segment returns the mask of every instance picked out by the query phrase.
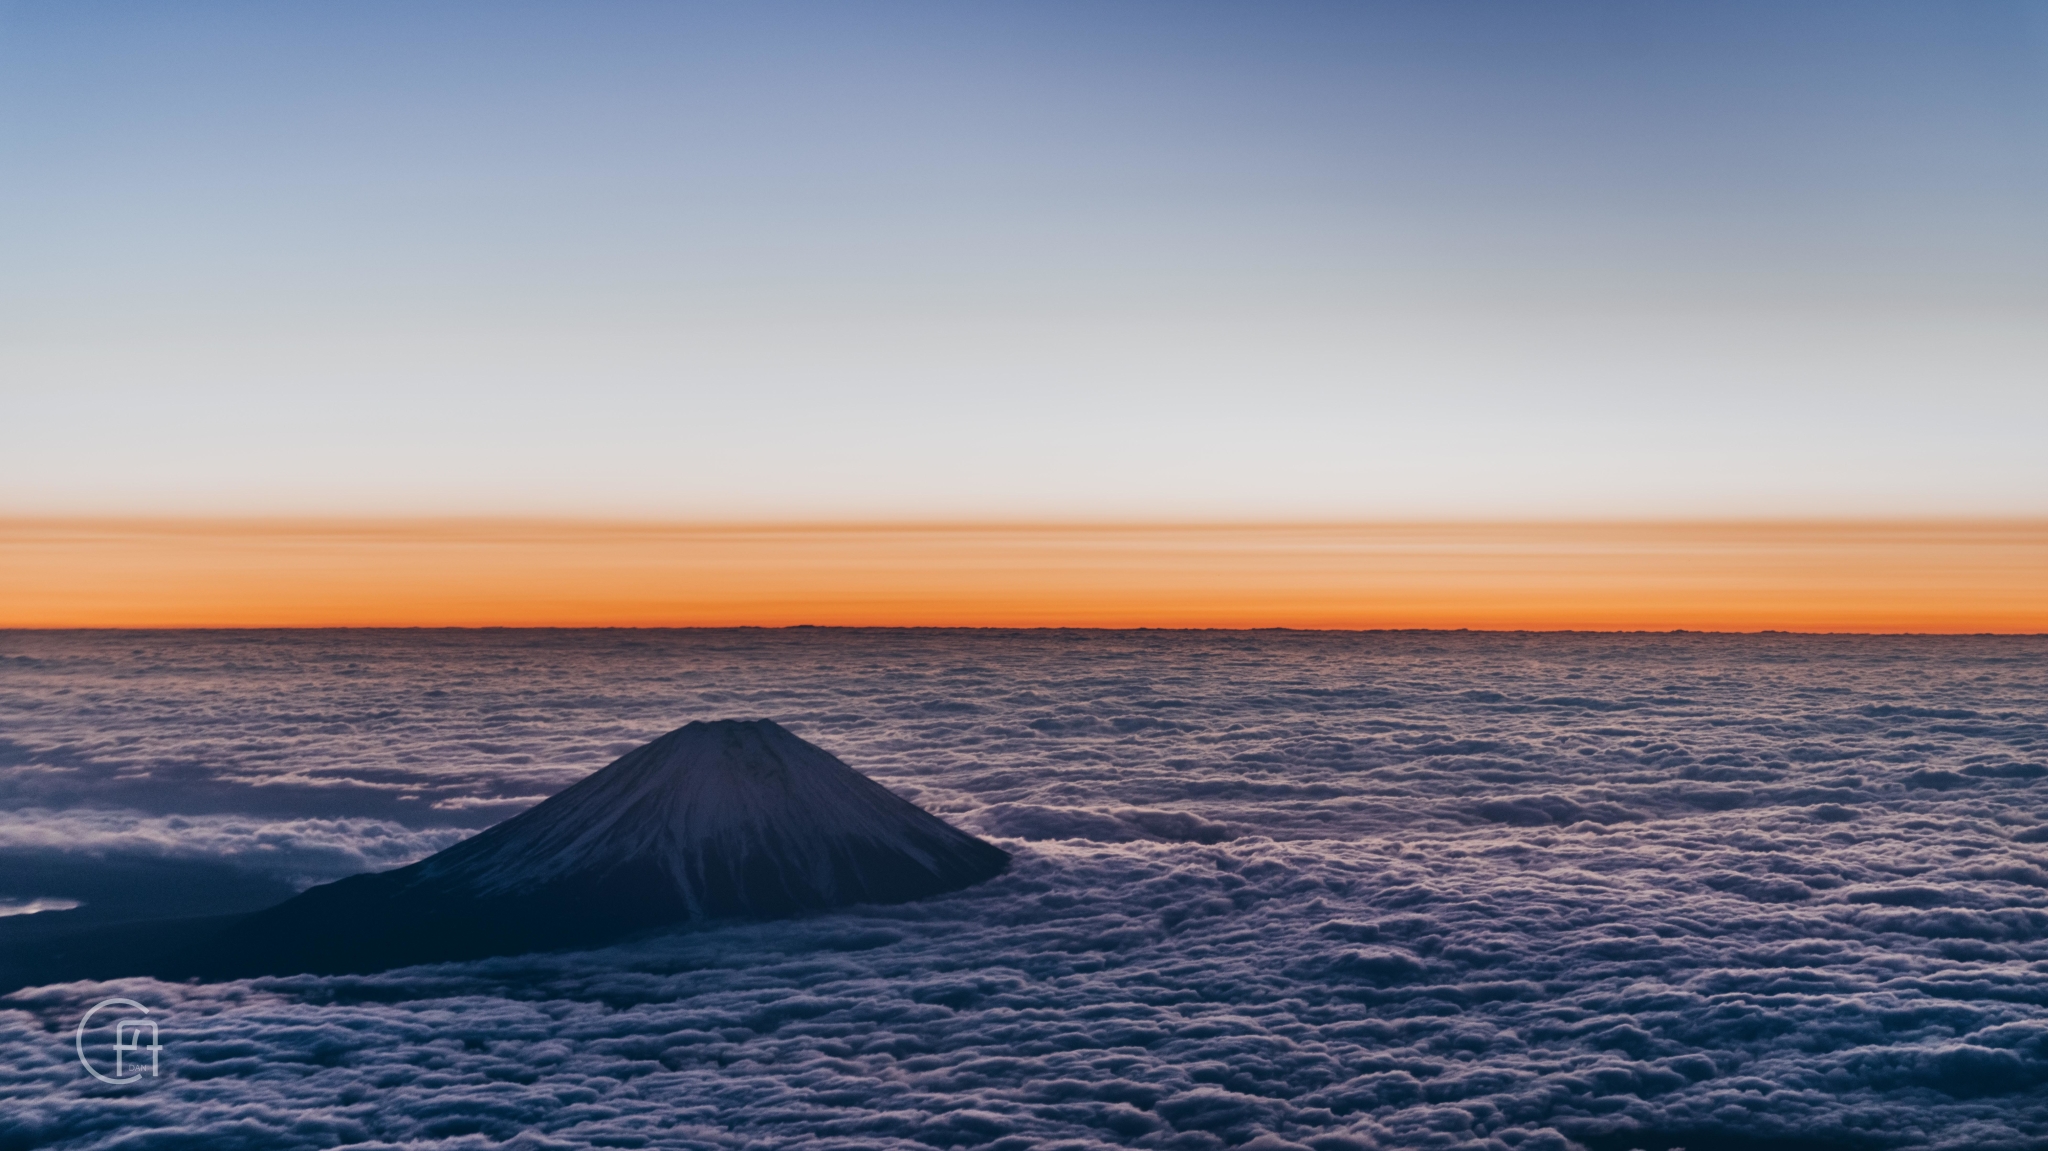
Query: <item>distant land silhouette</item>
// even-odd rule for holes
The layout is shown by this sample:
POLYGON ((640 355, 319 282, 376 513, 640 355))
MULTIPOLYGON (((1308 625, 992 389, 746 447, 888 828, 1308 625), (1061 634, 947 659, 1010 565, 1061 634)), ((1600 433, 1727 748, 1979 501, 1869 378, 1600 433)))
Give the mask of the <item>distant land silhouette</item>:
POLYGON ((958 829, 877 784, 824 750, 765 720, 697 722, 672 730, 533 808, 415 864, 317 886, 265 910, 243 916, 188 921, 166 936, 163 923, 147 928, 157 947, 133 949, 144 933, 108 929, 76 942, 70 957, 100 979, 117 974, 226 978, 271 974, 368 972, 408 965, 601 944, 643 930, 704 919, 781 917, 859 903, 895 903, 948 892, 990 879, 1008 867, 1009 853, 958 829))
POLYGON ((638 930, 713 918, 783 916, 863 902, 896 903, 963 888, 1001 873, 1009 854, 932 816, 770 720, 693 722, 637 749, 536 807, 411 866, 317 886, 284 903, 241 919, 193 956, 195 973, 222 976, 299 972, 339 973, 601 943, 638 930))

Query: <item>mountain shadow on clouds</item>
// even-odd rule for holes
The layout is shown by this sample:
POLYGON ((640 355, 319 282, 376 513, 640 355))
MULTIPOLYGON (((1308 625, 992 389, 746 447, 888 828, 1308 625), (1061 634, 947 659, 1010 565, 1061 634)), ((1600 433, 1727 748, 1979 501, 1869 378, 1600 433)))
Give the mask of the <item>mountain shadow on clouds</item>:
POLYGON ((244 918, 183 959, 184 974, 231 978, 263 974, 367 972, 405 965, 602 944, 637 931, 692 921, 732 917, 779 917, 863 902, 896 903, 949 892, 993 878, 1008 866, 1010 855, 924 811, 769 720, 691 723, 654 740, 528 811, 408 867, 331 882, 244 918))

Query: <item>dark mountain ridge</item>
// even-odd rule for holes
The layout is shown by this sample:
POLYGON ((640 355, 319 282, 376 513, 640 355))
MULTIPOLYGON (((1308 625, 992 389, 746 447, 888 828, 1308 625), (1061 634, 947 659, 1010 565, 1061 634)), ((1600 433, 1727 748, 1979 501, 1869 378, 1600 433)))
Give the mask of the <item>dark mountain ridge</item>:
POLYGON ((243 918, 178 964, 203 976, 364 972, 411 964, 593 945, 660 926, 730 917, 779 917, 859 903, 896 903, 957 890, 996 876, 1009 864, 1009 854, 933 816, 769 720, 691 722, 643 746, 530 810, 405 868, 344 878, 243 918))

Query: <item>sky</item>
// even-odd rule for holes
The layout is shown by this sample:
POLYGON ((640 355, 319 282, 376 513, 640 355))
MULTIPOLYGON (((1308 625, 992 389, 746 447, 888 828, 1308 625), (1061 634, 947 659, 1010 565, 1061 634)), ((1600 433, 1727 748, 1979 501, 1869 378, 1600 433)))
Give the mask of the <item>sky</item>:
POLYGON ((697 521, 1425 519, 1976 516, 2048 515, 2048 323, 2048 10, 2037 4, 515 4, 179 5, 2 2, 0 22, 0 514, 19 516, 536 516, 697 521))
MULTIPOLYGON (((1790 631, 1876 633, 2048 633, 2048 521, 1281 524, 720 525, 408 519, 344 521, 0 521, 0 628, 893 626, 991 627, 1790 631)), ((0 652, 29 641, 0 635, 0 652)))

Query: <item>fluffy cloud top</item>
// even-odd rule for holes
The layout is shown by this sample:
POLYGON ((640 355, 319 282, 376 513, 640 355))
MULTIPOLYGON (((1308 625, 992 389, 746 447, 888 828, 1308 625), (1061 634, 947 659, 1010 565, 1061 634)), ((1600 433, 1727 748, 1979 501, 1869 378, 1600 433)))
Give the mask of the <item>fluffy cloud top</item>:
POLYGON ((409 863, 459 841, 467 832, 451 828, 416 829, 378 820, 309 818, 274 820, 227 816, 152 816, 132 811, 83 808, 60 811, 31 808, 0 813, 0 848, 70 855, 115 855, 214 860, 300 882, 322 882, 365 871, 383 870, 409 863))
MULTIPOLYGON (((2021 1147, 2048 1141, 2048 804, 2035 795, 2048 731, 2048 640, 1673 637, 707 634, 456 637, 216 639, 17 637, 5 698, 23 787, 71 786, 103 797, 172 795, 120 782, 204 760, 218 798, 311 777, 374 782, 409 761, 425 808, 456 795, 520 795, 538 774, 595 767, 612 735, 718 714, 769 714, 958 822, 1005 838, 1018 862, 999 880, 938 901, 658 936, 615 948, 341 978, 295 978, 212 985, 66 984, 16 994, 0 1015, 0 1146, 413 1147, 1414 1147, 1548 1149, 1582 1146, 2021 1147), (167 1078, 112 1088, 83 1076, 69 1032, 85 1006, 116 993, 150 1004, 163 1018, 167 1078), (267 761, 280 708, 364 709, 381 699, 388 716, 267 761), (199 707, 230 664, 249 689, 233 706, 199 707), (139 644, 153 664, 113 693, 120 654, 139 644), (434 717, 432 690, 470 693, 457 711, 434 717), (158 729, 144 714, 194 715, 158 729)), ((366 826, 440 834, 425 812, 381 821, 309 808, 303 844, 339 843, 366 826)), ((225 815, 205 833, 229 857, 256 840, 225 815)), ((27 817, 90 828, 104 811, 27 817)))

